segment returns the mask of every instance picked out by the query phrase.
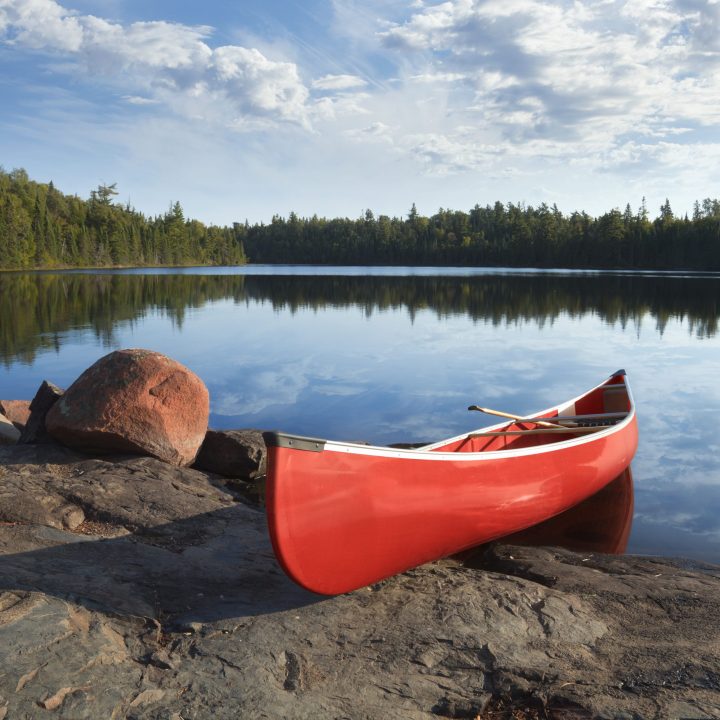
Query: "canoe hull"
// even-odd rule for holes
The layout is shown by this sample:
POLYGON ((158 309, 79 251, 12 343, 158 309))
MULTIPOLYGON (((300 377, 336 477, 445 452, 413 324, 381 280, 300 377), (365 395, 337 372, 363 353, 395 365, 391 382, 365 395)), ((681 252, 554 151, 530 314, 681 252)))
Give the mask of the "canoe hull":
POLYGON ((628 467, 637 447, 637 426, 634 412, 619 430, 571 442, 506 452, 438 452, 398 450, 350 444, 301 441, 268 433, 267 515, 271 539, 277 557, 285 572, 300 585, 319 594, 337 594, 356 589, 416 566, 523 529, 561 513, 602 489, 628 467))
POLYGON ((634 493, 631 467, 628 468, 597 493, 575 506, 560 514, 520 532, 511 534, 502 538, 504 544, 560 547, 584 553, 622 554, 626 551, 632 527, 634 504, 634 493))

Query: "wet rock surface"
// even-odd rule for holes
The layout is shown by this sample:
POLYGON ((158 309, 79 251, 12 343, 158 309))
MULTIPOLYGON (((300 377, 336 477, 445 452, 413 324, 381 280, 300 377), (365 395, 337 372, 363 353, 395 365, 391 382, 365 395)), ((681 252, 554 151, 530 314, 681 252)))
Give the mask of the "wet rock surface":
POLYGON ((273 558, 262 509, 248 505, 217 476, 136 456, 90 459, 58 446, 0 446, 0 710, 0 718, 145 718, 174 720, 196 718, 718 718, 720 711, 720 568, 664 559, 577 554, 564 550, 494 545, 463 559, 438 561, 350 594, 326 599, 306 592, 287 579, 273 558))

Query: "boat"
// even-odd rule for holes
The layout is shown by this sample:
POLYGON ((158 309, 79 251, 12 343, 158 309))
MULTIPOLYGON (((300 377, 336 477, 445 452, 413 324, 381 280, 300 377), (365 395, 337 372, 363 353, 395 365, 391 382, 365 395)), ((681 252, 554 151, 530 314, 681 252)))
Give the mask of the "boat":
POLYGON ((279 564, 296 583, 317 594, 336 595, 367 586, 409 569, 536 525, 565 511, 598 492, 628 468, 637 448, 638 434, 634 402, 625 371, 619 370, 594 388, 559 405, 525 417, 469 406, 508 418, 500 423, 412 449, 310 438, 279 432, 263 433, 268 452, 266 508, 270 538, 279 564))

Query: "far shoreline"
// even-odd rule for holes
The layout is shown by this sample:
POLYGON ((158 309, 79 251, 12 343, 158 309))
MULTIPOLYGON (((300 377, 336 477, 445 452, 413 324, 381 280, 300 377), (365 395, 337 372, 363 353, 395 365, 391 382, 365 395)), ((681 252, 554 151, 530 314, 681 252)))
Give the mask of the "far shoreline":
POLYGON ((632 268, 570 267, 556 266, 550 267, 495 265, 466 265, 351 264, 282 263, 248 263, 228 265, 200 264, 174 265, 150 265, 72 266, 16 268, 0 268, 0 274, 139 274, 150 274, 154 271, 203 271, 197 274, 240 274, 247 269, 252 274, 259 274, 258 269, 275 269, 314 270, 310 272, 288 273, 302 275, 399 275, 403 276, 420 275, 460 275, 513 274, 527 275, 557 274, 630 275, 669 276, 680 274, 687 276, 720 276, 720 270, 701 270, 689 268, 652 268, 642 267, 632 268), (338 271, 363 269, 363 273, 338 271), (407 270, 403 273, 378 271, 407 270), (224 271, 216 273, 208 272, 213 270, 224 271))

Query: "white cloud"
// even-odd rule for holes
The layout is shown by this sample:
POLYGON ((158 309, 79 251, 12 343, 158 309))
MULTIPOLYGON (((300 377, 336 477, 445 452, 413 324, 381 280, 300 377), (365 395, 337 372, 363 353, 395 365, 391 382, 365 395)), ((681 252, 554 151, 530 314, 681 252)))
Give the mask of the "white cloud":
POLYGON ((300 80, 296 64, 271 61, 256 49, 250 49, 234 46, 217 48, 212 55, 211 67, 215 75, 209 82, 226 93, 244 110, 249 114, 255 112, 272 113, 289 120, 305 118, 305 106, 309 93, 300 80))
POLYGON ((330 74, 313 81, 312 88, 323 91, 339 91, 360 88, 366 86, 367 82, 358 76, 345 74, 339 75, 334 75, 330 74))
POLYGON ((389 126, 381 122, 375 122, 360 131, 362 134, 367 135, 378 137, 386 136, 390 130, 389 126))
POLYGON ((316 101, 313 107, 311 116, 313 120, 324 120, 333 123, 343 118, 356 118, 370 114, 363 102, 370 96, 366 93, 355 93, 341 93, 332 97, 322 97, 316 101))
POLYGON ((127 95, 122 97, 127 103, 140 106, 145 105, 156 105, 159 101, 155 99, 139 96, 127 95))
POLYGON ((408 5, 407 0, 329 0, 332 8, 333 31, 338 35, 360 45, 372 45, 375 41, 375 34, 379 27, 389 24, 391 20, 399 19, 405 15, 408 5))
POLYGON ((0 0, 0 30, 5 32, 9 29, 16 31, 12 42, 41 50, 48 46, 52 48, 72 52, 79 50, 83 39, 83 30, 79 20, 52 0, 0 0))
POLYGON ((137 22, 127 26, 111 23, 93 16, 85 16, 81 18, 83 32, 82 44, 79 48, 89 67, 108 73, 135 69, 149 71, 203 70, 209 64, 212 52, 203 40, 212 32, 208 27, 191 27, 159 21, 153 22, 137 22))
POLYGON ((508 159, 519 157, 571 159, 574 153, 604 168, 613 154, 627 152, 628 136, 646 137, 648 147, 660 139, 683 134, 685 141, 649 155, 690 157, 697 126, 714 127, 720 123, 720 2, 709 0, 591 0, 569 3, 552 0, 506 0, 503 4, 486 0, 449 0, 435 5, 427 5, 379 33, 380 39, 390 51, 400 50, 407 81, 422 82, 434 90, 434 102, 447 107, 444 118, 436 117, 432 127, 417 125, 415 133, 403 126, 402 138, 407 149, 440 172, 485 167, 495 153, 487 152, 491 145, 508 159))
POLYGON ((381 143, 390 146, 394 146, 395 144, 393 128, 381 122, 374 122, 369 125, 361 128, 355 128, 345 131, 345 136, 365 146, 369 143, 381 143))
POLYGON ((461 73, 439 72, 426 72, 412 76, 408 79, 418 82, 431 84, 441 82, 453 82, 465 80, 466 78, 465 74, 461 73))
MULTIPOLYGON (((139 22, 123 25, 89 15, 74 15, 53 0, 0 0, 0 26, 12 44, 59 55, 74 61, 74 72, 94 76, 100 76, 122 88, 141 92, 147 102, 160 101, 178 112, 219 120, 232 127, 241 127, 246 120, 282 120, 306 125, 308 92, 294 63, 270 60, 258 50, 235 46, 212 48, 205 42, 212 35, 212 28, 164 22, 139 22)), ((140 97, 134 91, 128 97, 140 97)))

